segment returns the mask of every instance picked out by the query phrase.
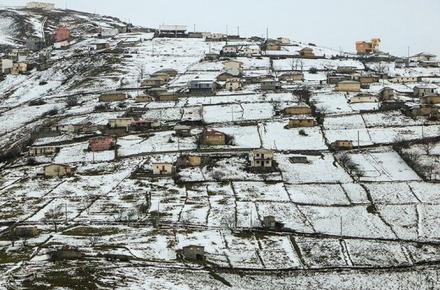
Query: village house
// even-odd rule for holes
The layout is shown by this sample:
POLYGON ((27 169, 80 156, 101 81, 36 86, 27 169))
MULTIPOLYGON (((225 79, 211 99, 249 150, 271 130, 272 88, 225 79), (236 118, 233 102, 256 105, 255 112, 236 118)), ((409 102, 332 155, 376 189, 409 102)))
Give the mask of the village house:
POLYGON ((239 71, 235 72, 228 71, 230 72, 223 72, 219 75, 217 77, 217 81, 222 82, 228 81, 229 79, 233 79, 239 77, 240 75, 239 71))
POLYGON ((356 95, 351 97, 349 101, 349 103, 375 103, 379 102, 379 100, 377 96, 371 94, 365 93, 360 93, 356 95))
POLYGON ((347 75, 333 74, 327 74, 327 84, 336 84, 340 82, 345 81, 352 80, 352 79, 351 75, 347 75))
POLYGON ((251 167, 254 168, 272 168, 273 164, 274 154, 272 150, 260 149, 256 149, 251 152, 249 158, 250 156, 251 167))
POLYGON ((152 96, 144 94, 140 95, 139 95, 135 97, 135 102, 138 103, 146 102, 150 102, 154 100, 152 96))
POLYGON ((277 222, 275 217, 273 216, 265 216, 264 218, 263 216, 263 220, 262 224, 265 229, 272 230, 282 230, 284 227, 284 223, 278 222, 277 222))
POLYGON ((105 41, 99 41, 98 43, 98 41, 91 44, 90 49, 93 50, 102 50, 109 49, 110 47, 110 43, 109 43, 105 41))
POLYGON ((108 102, 125 101, 127 98, 127 93, 119 91, 113 91, 111 92, 106 92, 101 94, 99 98, 99 101, 102 102, 108 102))
POLYGON ((288 73, 284 73, 282 74, 277 78, 281 81, 291 82, 300 81, 304 81, 304 74, 301 72, 290 72, 288 73))
POLYGON ((109 150, 113 149, 116 144, 116 140, 111 136, 100 136, 89 139, 89 150, 93 152, 97 152, 109 150))
POLYGON ((241 89, 242 87, 242 83, 240 79, 238 78, 233 78, 228 80, 227 80, 225 84, 225 89, 228 91, 236 91, 241 89))
POLYGON ((427 95, 431 95, 435 93, 437 88, 436 86, 428 84, 424 84, 422 85, 418 85, 413 88, 413 93, 414 97, 423 97, 427 95))
POLYGON ((29 148, 29 156, 39 156, 52 155, 57 153, 60 151, 60 147, 56 146, 34 146, 29 148))
POLYGON ((278 41, 283 45, 289 45, 291 42, 289 38, 285 37, 280 37, 276 39, 278 40, 276 41, 278 41))
POLYGON ((46 165, 44 168, 44 176, 47 177, 60 177, 69 176, 73 175, 73 168, 68 165, 62 164, 49 164, 51 165, 46 165))
POLYGON ((111 128, 124 128, 128 129, 132 122, 134 122, 134 119, 132 118, 118 117, 120 118, 109 119, 108 122, 108 126, 111 128))
POLYGON ((224 62, 223 61, 224 69, 227 72, 237 72, 241 73, 243 69, 243 64, 241 61, 233 60, 228 60, 224 62))
POLYGON ((440 117, 440 107, 431 105, 432 104, 423 104, 421 105, 415 106, 408 108, 405 109, 404 112, 407 115, 413 118, 418 117, 418 116, 431 118, 432 117, 440 117))
POLYGON ((172 163, 164 162, 155 162, 157 163, 153 163, 153 175, 171 175, 174 173, 175 169, 173 164, 172 163))
POLYGON ((130 131, 142 132, 153 129, 158 128, 159 128, 161 124, 160 121, 156 120, 138 120, 130 123, 129 128, 130 131))
POLYGON ((361 55, 370 54, 377 52, 378 48, 379 48, 381 41, 379 38, 373 38, 370 42, 364 41, 357 41, 356 44, 356 48, 357 54, 361 55))
POLYGON ((178 250, 177 256, 178 256, 186 260, 195 261, 202 261, 206 259, 206 254, 203 246, 189 245, 190 246, 185 246, 180 250, 178 250))
POLYGON ((55 42, 60 42, 69 41, 70 37, 70 32, 69 28, 65 25, 60 25, 56 30, 54 34, 54 38, 55 42))
POLYGON ((201 144, 206 145, 225 145, 226 143, 227 135, 219 131, 211 129, 207 129, 209 130, 204 130, 202 133, 201 140, 201 144))
POLYGON ((288 115, 311 115, 312 113, 312 109, 307 105, 296 105, 292 106, 289 106, 285 108, 284 109, 284 113, 288 115))
POLYGON ((186 26, 182 25, 160 25, 158 30, 156 34, 157 37, 170 38, 183 38, 187 36, 186 34, 187 28, 186 26))
POLYGON ((341 81, 337 83, 336 87, 336 91, 345 92, 359 92, 361 88, 361 86, 360 82, 356 81, 353 81, 348 80, 344 81, 341 81))
POLYGON ((336 70, 337 73, 346 74, 352 74, 356 72, 356 67, 352 66, 338 66, 336 70))
POLYGON ((440 94, 430 94, 421 97, 421 103, 424 104, 440 104, 440 94))
POLYGON ((182 156, 181 161, 182 159, 182 165, 185 167, 197 167, 201 166, 203 160, 202 156, 196 155, 184 155, 186 156, 182 156))
POLYGON ((191 93, 212 93, 216 91, 216 84, 214 81, 210 80, 193 80, 189 82, 189 88, 191 93))
POLYGON ((239 50, 239 55, 243 56, 248 57, 256 56, 261 54, 261 50, 259 46, 257 45, 244 45, 240 51, 239 50))
POLYGON ((288 128, 292 128, 307 127, 314 127, 316 124, 316 122, 314 118, 310 117, 297 117, 299 118, 291 119, 290 119, 288 124, 288 128))
POLYGON ((226 41, 228 37, 227 34, 221 33, 214 33, 206 32, 208 33, 204 33, 204 37, 206 41, 226 41))
POLYGON ((221 53, 221 55, 233 57, 237 56, 238 52, 240 47, 236 45, 226 45, 222 48, 221 53))
POLYGON ((151 78, 156 78, 161 79, 164 83, 168 82, 171 78, 169 74, 167 73, 160 72, 156 72, 150 75, 151 78))
POLYGON ((29 9, 38 9, 47 10, 51 10, 55 9, 55 4, 51 3, 43 2, 33 2, 35 1, 26 3, 26 8, 29 9))
POLYGON ((414 83, 418 81, 418 77, 412 76, 397 76, 394 78, 390 79, 390 82, 403 84, 410 83, 414 83))
POLYGON ((175 135, 179 137, 188 137, 192 136, 191 133, 191 126, 183 125, 177 125, 174 127, 175 133, 175 135))
POLYGON ((209 61, 216 61, 220 58, 220 54, 216 53, 212 53, 213 52, 209 53, 206 53, 205 56, 204 60, 209 61))
POLYGON ((261 81, 261 90, 264 91, 276 91, 280 89, 281 89, 281 84, 279 81, 268 79, 261 81))
POLYGON ((382 101, 391 100, 394 98, 395 94, 395 90, 389 87, 384 87, 379 93, 380 97, 382 101))
POLYGON ((22 74, 27 72, 27 63, 19 62, 21 63, 14 63, 10 73, 13 75, 15 75, 22 74))
POLYGON ((12 59, 4 58, 2 58, 0 62, 1 73, 6 74, 12 73, 11 72, 14 63, 12 59))
POLYGON ((354 78, 354 80, 360 81, 361 85, 368 84, 376 83, 380 80, 378 76, 372 75, 361 75, 354 78))
POLYGON ((273 40, 269 39, 264 42, 262 46, 262 50, 269 51, 280 51, 281 49, 281 42, 277 41, 278 40, 273 40))
POLYGON ((353 149, 353 142, 349 140, 337 140, 331 144, 331 146, 333 149, 340 150, 349 150, 353 149))
POLYGON ((150 78, 143 80, 141 86, 144 87, 159 87, 165 84, 166 84, 167 80, 166 82, 162 77, 150 77, 150 78))
POLYGON ((179 97, 178 96, 175 92, 173 92, 165 90, 166 91, 157 92, 156 97, 156 101, 163 102, 173 102, 178 101, 179 97))
POLYGON ((437 61, 437 56, 433 54, 421 52, 415 55, 409 57, 409 60, 415 62, 433 62, 437 61))
POLYGON ((119 34, 119 30, 118 28, 106 27, 100 27, 99 29, 98 36, 101 38, 110 38, 115 36, 119 34))
POLYGON ((304 48, 299 51, 299 55, 303 58, 307 58, 311 59, 316 57, 315 56, 313 49, 309 47, 306 47, 304 48))
POLYGON ((379 109, 383 111, 390 110, 399 110, 404 109, 405 105, 405 102, 397 100, 383 100, 380 105, 379 109))

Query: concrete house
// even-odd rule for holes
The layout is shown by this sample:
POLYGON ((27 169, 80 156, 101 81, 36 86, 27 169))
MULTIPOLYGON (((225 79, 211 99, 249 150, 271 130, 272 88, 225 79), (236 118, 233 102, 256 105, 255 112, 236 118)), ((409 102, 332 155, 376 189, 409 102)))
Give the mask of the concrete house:
POLYGON ((384 87, 379 93, 380 97, 382 101, 391 100, 394 98, 395 94, 395 90, 389 87, 384 87))
POLYGON ((377 96, 370 94, 364 93, 360 93, 350 98, 349 103, 375 103, 379 102, 379 98, 377 96))
POLYGON ((234 71, 242 72, 243 68, 243 64, 241 61, 233 60, 229 60, 224 62, 223 61, 224 69, 226 72, 230 72, 228 71, 236 72, 234 71))
POLYGON ((225 84, 225 89, 228 91, 236 91, 241 89, 242 87, 242 83, 240 79, 238 78, 230 78, 232 79, 227 80, 225 84))
POLYGON ((378 76, 372 75, 361 75, 357 77, 356 76, 356 81, 357 80, 362 84, 360 85, 366 84, 370 84, 379 82, 380 78, 378 76))
POLYGON ((120 117, 118 118, 110 119, 108 120, 108 124, 110 128, 128 128, 134 121, 134 119, 132 118, 120 117))
POLYGON ((204 130, 202 133, 201 140, 201 144, 206 145, 225 145, 226 143, 227 135, 222 132, 216 130, 208 129, 209 130, 204 130))
POLYGON ((262 81, 261 82, 261 90, 264 91, 275 91, 281 89, 281 84, 279 81, 267 79, 262 81))
POLYGON ((186 34, 187 28, 186 26, 182 25, 160 25, 158 30, 156 34, 157 37, 172 38, 183 38, 187 36, 186 34))
POLYGON ((259 55, 261 54, 261 50, 259 46, 257 45, 245 45, 247 46, 243 46, 239 54, 243 56, 249 57, 259 55))
POLYGON ((437 88, 436 86, 428 84, 423 84, 425 85, 418 85, 413 88, 413 93, 414 97, 423 97, 427 95, 431 95, 435 93, 437 88))
POLYGON ((144 94, 140 95, 139 95, 135 97, 135 101, 136 103, 149 102, 153 101, 155 99, 152 96, 144 94))
POLYGON ((30 147, 29 150, 29 156, 40 156, 53 155, 59 152, 60 151, 60 147, 56 146, 37 146, 33 147, 30 147))
POLYGON ((351 75, 332 74, 331 74, 327 74, 327 84, 336 84, 342 81, 345 81, 352 80, 352 79, 351 75))
POLYGON ((361 88, 361 86, 360 82, 356 81, 353 81, 348 80, 344 81, 341 81, 337 83, 336 87, 336 91, 345 92, 359 92, 361 88))
POLYGON ((125 101, 127 98, 127 93, 118 91, 112 91, 110 92, 106 92, 101 94, 99 98, 99 101, 102 102, 108 102, 125 101))
POLYGON ((370 54, 377 52, 381 42, 382 41, 378 38, 373 38, 370 42, 364 41, 357 41, 356 44, 356 50, 357 54, 361 55, 370 54))
POLYGON ((190 137, 191 135, 191 126, 183 125, 177 125, 174 127, 175 133, 175 135, 179 137, 190 137))
POLYGON ((290 119, 288 124, 288 128, 292 128, 309 127, 314 127, 316 124, 316 122, 314 118, 308 117, 298 117, 300 118, 290 119))
POLYGON ((409 83, 414 83, 418 81, 418 77, 414 76, 397 76, 389 81, 391 81, 391 82, 404 84, 409 83))
POLYGON ((60 177, 69 176, 73 175, 73 168, 68 165, 60 164, 49 164, 51 165, 46 165, 44 168, 44 176, 49 177, 60 177))
POLYGON ((237 70, 236 72, 228 71, 229 72, 224 72, 217 76, 217 81, 222 82, 228 81, 229 79, 233 79, 239 77, 240 75, 240 74, 237 70))
POLYGON ((97 152, 109 150, 113 149, 116 144, 116 140, 111 136, 98 136, 100 137, 96 137, 89 139, 89 150, 93 152, 97 152))
POLYGON ((292 106, 289 106, 285 108, 284 109, 284 113, 288 115, 311 115, 312 113, 312 109, 307 105, 296 105, 292 106))
POLYGON ((142 132, 157 128, 159 128, 161 125, 160 121, 151 119, 152 120, 139 120, 131 122, 129 126, 129 130, 138 132, 142 132))
POLYGON ((235 45, 226 45, 222 48, 221 53, 221 54, 225 56, 229 56, 233 57, 237 56, 237 55, 239 51, 239 46, 235 45))
POLYGON ((28 2, 25 7, 28 9, 38 9, 47 10, 51 10, 55 9, 55 4, 51 3, 44 2, 40 2, 32 1, 33 2, 28 2))
POLYGON ((337 150, 349 150, 353 149, 353 142, 350 140, 337 140, 331 144, 331 147, 337 150))
POLYGON ((180 249, 178 252, 178 256, 186 260, 195 261, 202 261, 206 259, 206 254, 203 246, 190 245, 188 246, 184 246, 181 251, 180 249))
POLYGON ((315 58, 315 55, 313 49, 309 47, 306 47, 304 48, 299 51, 299 55, 303 58, 311 58, 309 59, 315 58))
POLYGON ((59 42, 68 41, 70 38, 70 32, 69 28, 65 25, 61 25, 55 30, 54 37, 55 42, 59 42))
POLYGON ((202 156, 194 155, 184 155, 186 156, 182 156, 182 160, 183 166, 188 167, 199 167, 202 163, 203 159, 202 156))
POLYGON ((426 95, 422 97, 421 96, 421 100, 422 104, 429 104, 433 105, 436 104, 440 104, 440 94, 429 94, 431 95, 426 95))
POLYGON ((165 90, 164 92, 158 92, 156 95, 156 101, 163 102, 173 102, 178 101, 179 98, 177 94, 174 92, 169 91, 165 90))
POLYGON ((272 230, 282 230, 284 227, 284 223, 278 222, 277 222, 275 217, 273 216, 265 216, 264 218, 263 216, 263 220, 262 224, 265 229, 272 230))
POLYGON ((167 82, 168 81, 163 79, 165 78, 156 76, 157 77, 151 77, 147 79, 143 80, 141 86, 144 87, 159 87, 167 83, 167 82))
POLYGON ((437 61, 437 56, 433 54, 421 52, 422 53, 419 53, 410 57, 409 58, 410 61, 419 62, 428 62, 437 61))
POLYGON ((153 163, 153 175, 171 175, 174 173, 175 169, 173 164, 172 163, 164 162, 156 162, 158 163, 153 163))
POLYGON ((191 93, 212 93, 216 91, 216 84, 214 81, 210 80, 193 80, 189 82, 189 88, 191 93))
POLYGON ((253 150, 250 154, 251 167, 256 168, 272 168, 273 164, 274 154, 272 150, 260 149, 256 149, 258 150, 253 150))
POLYGON ((336 70, 337 73, 346 74, 352 74, 356 72, 356 67, 352 66, 338 66, 336 70))
POLYGON ((300 81, 304 81, 304 74, 301 72, 292 72, 288 73, 284 73, 277 78, 281 81, 291 82, 300 81))
POLYGON ((3 58, 2 58, 0 62, 1 73, 5 74, 9 74, 11 71, 13 67, 14 61, 13 63, 13 59, 3 58))
POLYGON ((105 27, 101 27, 99 30, 98 35, 99 37, 104 38, 108 38, 113 37, 119 34, 119 29, 117 28, 105 27))
POLYGON ((277 41, 278 40, 274 40, 268 39, 270 40, 266 40, 266 42, 262 45, 263 50, 268 51, 280 51, 282 46, 281 42, 277 41))

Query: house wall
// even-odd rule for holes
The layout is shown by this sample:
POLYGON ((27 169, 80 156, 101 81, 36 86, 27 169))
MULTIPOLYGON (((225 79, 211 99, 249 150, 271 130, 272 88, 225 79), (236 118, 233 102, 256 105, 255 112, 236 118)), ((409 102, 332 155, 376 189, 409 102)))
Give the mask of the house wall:
POLYGON ((202 143, 205 145, 225 145, 226 141, 225 140, 225 135, 223 134, 206 134, 204 135, 203 136, 202 143))
POLYGON ((153 174, 156 175, 163 175, 172 174, 173 172, 173 165, 170 163, 156 163, 158 164, 153 164, 153 174))
POLYGON ((315 120, 311 119, 291 119, 293 120, 289 120, 289 122, 288 127, 292 128, 303 127, 311 127, 315 126, 315 120))
POLYGON ((122 118, 118 119, 111 119, 109 120, 109 124, 111 128, 124 128, 129 126, 133 121, 133 119, 129 118, 122 118))
POLYGON ((360 83, 338 83, 336 87, 337 92, 338 91, 349 92, 359 92, 360 90, 360 83))
POLYGON ((120 93, 122 94, 103 94, 99 97, 99 101, 102 102, 109 102, 122 101, 126 100, 127 97, 125 93, 120 93))
POLYGON ((375 96, 354 96, 350 99, 350 103, 377 103, 379 101, 377 97, 375 96))
POLYGON ((289 115, 311 115, 312 113, 312 109, 309 107, 303 106, 300 106, 296 107, 288 107, 284 109, 285 113, 289 115))
POLYGON ((54 165, 49 165, 44 168, 44 175, 47 177, 59 177, 71 175, 72 171, 70 167, 65 165, 52 164, 54 165))

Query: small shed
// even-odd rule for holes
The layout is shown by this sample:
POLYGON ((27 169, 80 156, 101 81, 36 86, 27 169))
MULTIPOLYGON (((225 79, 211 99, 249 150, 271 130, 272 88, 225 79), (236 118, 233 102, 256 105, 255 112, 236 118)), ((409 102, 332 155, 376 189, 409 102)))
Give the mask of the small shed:
POLYGON ((44 168, 44 175, 47 177, 60 177, 69 176, 73 175, 73 168, 68 165, 62 164, 49 164, 51 165, 46 165, 44 168))

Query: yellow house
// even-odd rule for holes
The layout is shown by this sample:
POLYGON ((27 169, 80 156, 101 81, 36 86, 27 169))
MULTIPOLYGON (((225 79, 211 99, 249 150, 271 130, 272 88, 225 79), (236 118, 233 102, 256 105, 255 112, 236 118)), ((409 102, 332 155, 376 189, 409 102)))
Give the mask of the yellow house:
POLYGON ((226 143, 226 134, 223 133, 215 130, 205 130, 202 134, 201 143, 204 145, 225 145, 226 143))
POLYGON ((310 115, 312 114, 312 110, 309 106, 305 105, 298 105, 296 106, 290 106, 285 108, 284 110, 285 114, 290 115, 310 115))
POLYGON ((427 95, 422 97, 421 100, 423 104, 440 104, 440 94, 430 94, 432 95, 427 95))
POLYGON ((69 176, 73 175, 73 170, 69 165, 59 164, 51 164, 44 167, 44 175, 47 177, 58 177, 69 176))
POLYGON ((337 140, 331 144, 331 147, 337 150, 349 150, 353 149, 353 142, 350 140, 337 140))
POLYGON ((101 102, 110 102, 123 101, 127 99, 127 94, 128 93, 115 91, 116 92, 107 92, 100 95, 99 100, 101 102))
POLYGON ((336 87, 336 91, 345 92, 359 92, 361 88, 360 86, 360 82, 356 81, 348 80, 344 80, 346 81, 341 81, 337 83, 336 87))
POLYGON ((269 168, 273 167, 273 164, 274 154, 272 150, 260 149, 256 149, 258 150, 253 150, 250 154, 251 167, 256 168, 269 168))
POLYGON ((303 118, 290 119, 288 125, 289 128, 310 127, 314 127, 316 125, 316 121, 313 118, 305 117, 303 118))
POLYGON ((128 128, 134 121, 134 119, 132 118, 116 118, 114 119, 109 119, 108 124, 110 127, 111 128, 128 128))

